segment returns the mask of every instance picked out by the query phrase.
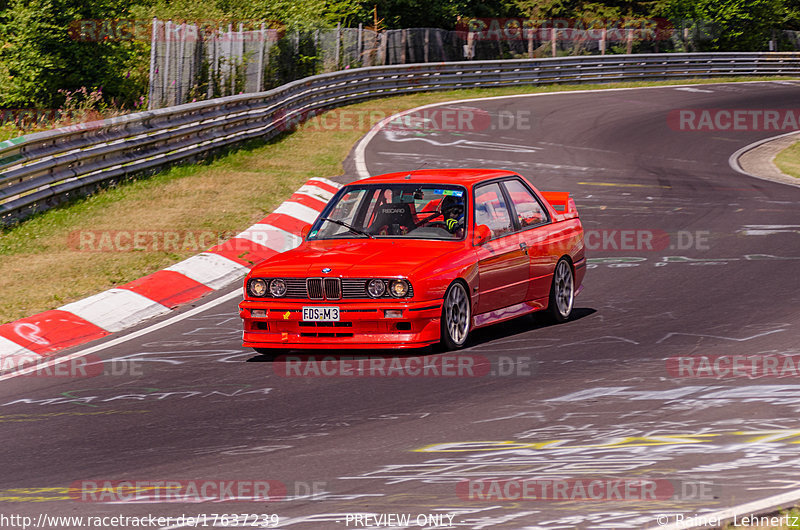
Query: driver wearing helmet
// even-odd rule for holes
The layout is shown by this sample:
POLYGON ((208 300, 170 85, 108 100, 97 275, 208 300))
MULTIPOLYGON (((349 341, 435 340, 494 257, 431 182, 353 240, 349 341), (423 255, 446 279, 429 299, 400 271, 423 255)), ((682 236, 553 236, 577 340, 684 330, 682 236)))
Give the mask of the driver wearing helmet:
POLYGON ((462 198, 449 195, 443 199, 441 210, 445 225, 450 233, 454 234, 460 229, 464 229, 465 214, 464 216, 465 210, 464 203, 462 198))

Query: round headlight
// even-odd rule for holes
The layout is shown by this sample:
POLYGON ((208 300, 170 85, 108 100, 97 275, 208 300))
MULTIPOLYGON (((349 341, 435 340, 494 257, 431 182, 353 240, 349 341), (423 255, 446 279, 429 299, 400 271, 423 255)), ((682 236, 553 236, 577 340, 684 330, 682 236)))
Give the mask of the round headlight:
POLYGON ((270 294, 274 297, 278 298, 286 295, 287 289, 286 282, 281 279, 273 279, 270 283, 270 294))
POLYGON ((267 283, 262 279, 252 279, 249 281, 248 288, 251 295, 258 297, 262 297, 266 295, 267 291, 267 283))
POLYGON ((374 298, 378 298, 382 296, 385 292, 385 285, 383 280, 377 279, 373 279, 368 282, 367 286, 367 290, 369 295, 374 298))
POLYGON ((407 280, 392 280, 390 283, 390 291, 393 297, 402 297, 406 296, 409 290, 409 286, 407 280))

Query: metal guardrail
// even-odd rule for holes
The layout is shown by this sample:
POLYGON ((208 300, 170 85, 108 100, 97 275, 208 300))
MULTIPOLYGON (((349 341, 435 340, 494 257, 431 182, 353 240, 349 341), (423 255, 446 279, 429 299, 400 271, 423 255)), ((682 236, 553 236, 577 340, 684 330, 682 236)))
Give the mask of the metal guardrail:
POLYGON ((287 126, 313 111, 329 109, 369 99, 416 92, 467 88, 562 83, 580 83, 758 75, 765 76, 800 75, 800 53, 755 53, 615 55, 475 62, 432 63, 361 68, 308 77, 265 92, 236 95, 144 112, 32 134, 0 143, 0 223, 7 225, 75 197, 89 193, 105 183, 156 170, 172 163, 196 159, 211 151, 256 137, 269 139, 287 130, 287 126))

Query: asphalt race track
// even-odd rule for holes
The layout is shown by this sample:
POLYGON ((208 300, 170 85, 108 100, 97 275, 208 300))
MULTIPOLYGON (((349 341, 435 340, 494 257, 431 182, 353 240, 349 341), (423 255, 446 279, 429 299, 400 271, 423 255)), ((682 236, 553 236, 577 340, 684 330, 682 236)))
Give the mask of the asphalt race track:
MULTIPOLYGON (((787 81, 657 88, 504 98, 443 105, 489 113, 491 126, 478 131, 387 128, 366 145, 366 165, 371 174, 424 167, 488 167, 518 170, 542 190, 571 192, 587 231, 590 263, 574 320, 554 327, 536 318, 523 318, 475 332, 463 354, 483 365, 482 376, 466 377, 285 377, 281 362, 267 362, 241 347, 236 295, 164 327, 97 350, 91 356, 107 373, 87 378, 17 377, 1 381, 0 514, 26 516, 156 516, 207 516, 199 522, 176 521, 153 528, 241 527, 211 514, 278 514, 281 528, 375 528, 376 519, 356 519, 354 515, 409 514, 412 528, 644 528, 703 514, 800 489, 800 368, 740 373, 706 372, 712 377, 691 377, 675 357, 757 356, 755 362, 800 353, 800 189, 737 174, 728 164, 730 154, 747 144, 782 132, 758 130, 685 131, 667 119, 681 109, 791 109, 799 107, 800 84, 787 81), (287 495, 274 501, 168 502, 142 491, 131 500, 109 490, 107 496, 86 495, 86 482, 157 481, 279 481, 287 495), (463 492, 465 482, 535 477, 540 479, 657 481, 659 498, 608 495, 592 500, 574 494, 570 499, 471 498, 463 492)), ((352 156, 341 182, 356 179, 352 156)))

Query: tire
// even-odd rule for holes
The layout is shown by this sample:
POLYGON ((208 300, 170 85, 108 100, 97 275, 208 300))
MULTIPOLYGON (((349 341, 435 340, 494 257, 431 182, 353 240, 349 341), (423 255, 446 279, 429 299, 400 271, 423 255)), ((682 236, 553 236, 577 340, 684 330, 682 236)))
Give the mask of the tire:
POLYGON ((554 272, 549 297, 548 312, 550 319, 557 323, 561 323, 569 320, 573 310, 574 304, 574 274, 568 259, 562 258, 557 262, 554 272))
POLYGON ((471 312, 470 301, 465 285, 459 281, 455 281, 447 289, 443 303, 441 321, 441 345, 445 351, 459 349, 465 345, 468 337, 471 325, 471 312))

